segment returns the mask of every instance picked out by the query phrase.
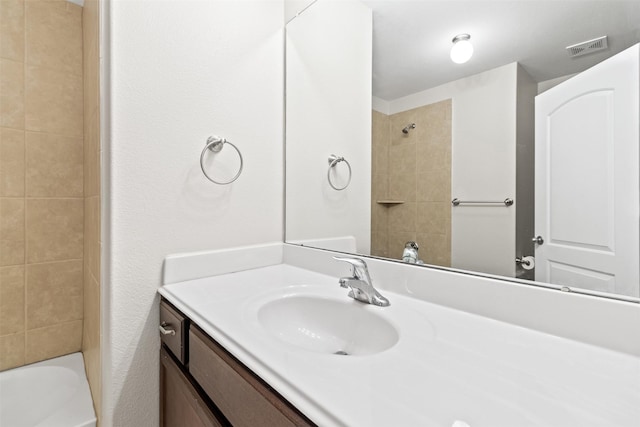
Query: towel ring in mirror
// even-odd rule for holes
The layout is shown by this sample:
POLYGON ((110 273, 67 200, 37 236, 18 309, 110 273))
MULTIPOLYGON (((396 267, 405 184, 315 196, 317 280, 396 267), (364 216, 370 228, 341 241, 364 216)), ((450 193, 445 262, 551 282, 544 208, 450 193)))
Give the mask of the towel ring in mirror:
POLYGON ((351 182, 352 174, 352 170, 349 162, 343 157, 339 157, 333 154, 331 154, 328 159, 329 166, 327 174, 327 177, 329 184, 334 190, 341 191, 347 188, 351 182), (348 176, 347 183, 343 187, 339 187, 335 186, 331 179, 331 171, 339 162, 344 162, 348 168, 348 176))

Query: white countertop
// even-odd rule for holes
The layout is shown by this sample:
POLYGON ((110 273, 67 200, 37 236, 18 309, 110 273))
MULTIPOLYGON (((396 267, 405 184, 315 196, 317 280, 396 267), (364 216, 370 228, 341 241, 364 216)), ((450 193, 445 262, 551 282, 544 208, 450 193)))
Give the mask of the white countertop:
POLYGON ((387 291, 381 291, 391 302, 391 307, 365 306, 393 324, 400 333, 398 344, 383 352, 364 356, 340 356, 310 352, 281 342, 262 327, 256 315, 256 307, 284 293, 292 292, 348 299, 346 290, 339 287, 337 278, 284 264, 165 285, 158 291, 193 321, 318 425, 373 426, 452 426, 458 420, 472 427, 518 427, 533 426, 556 427, 640 427, 640 358, 425 302, 411 297, 387 291))

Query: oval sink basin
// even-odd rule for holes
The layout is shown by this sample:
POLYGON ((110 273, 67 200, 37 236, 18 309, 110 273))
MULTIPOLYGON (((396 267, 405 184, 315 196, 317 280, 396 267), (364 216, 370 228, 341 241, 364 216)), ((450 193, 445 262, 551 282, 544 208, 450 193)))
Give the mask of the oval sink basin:
POLYGON ((349 300, 343 301, 317 297, 301 296, 292 296, 268 302, 258 310, 258 320, 263 327, 282 341, 312 352, 341 355, 367 355, 381 352, 393 346, 398 340, 399 336, 395 328, 387 321, 369 310, 361 303, 349 300))

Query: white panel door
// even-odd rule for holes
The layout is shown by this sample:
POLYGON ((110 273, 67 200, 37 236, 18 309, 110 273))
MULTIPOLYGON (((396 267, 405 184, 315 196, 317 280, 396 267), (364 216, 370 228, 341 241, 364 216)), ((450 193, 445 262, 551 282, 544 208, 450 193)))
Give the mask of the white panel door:
POLYGON ((544 243, 536 246, 536 264, 535 279, 538 281, 638 297, 640 292, 639 215, 640 202, 639 153, 639 59, 640 45, 636 45, 536 97, 536 140, 535 223, 536 235, 543 237, 544 243))

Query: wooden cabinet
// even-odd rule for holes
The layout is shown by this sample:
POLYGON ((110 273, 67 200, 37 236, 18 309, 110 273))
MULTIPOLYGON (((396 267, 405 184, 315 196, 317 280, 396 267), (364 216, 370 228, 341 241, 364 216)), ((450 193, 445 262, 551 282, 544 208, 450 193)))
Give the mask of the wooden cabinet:
POLYGON ((194 386, 165 349, 163 348, 160 355, 161 361, 160 366, 161 402, 160 425, 166 427, 220 427, 230 425, 223 420, 217 418, 194 386))
POLYGON ((314 425, 290 404, 272 389, 268 385, 239 362, 218 344, 196 327, 191 325, 189 334, 190 352, 190 369, 191 374, 234 426, 243 427, 259 426, 282 427, 309 426, 314 425))
POLYGON ((261 426, 282 427, 314 426, 314 424, 260 378, 213 340, 164 299, 161 303, 161 319, 170 327, 176 327, 176 334, 162 334, 161 365, 161 426, 168 427, 232 426, 243 427, 261 426))
POLYGON ((162 301, 160 307, 160 321, 161 341, 182 364, 186 364, 186 343, 187 321, 185 316, 172 306, 165 301, 162 301))

